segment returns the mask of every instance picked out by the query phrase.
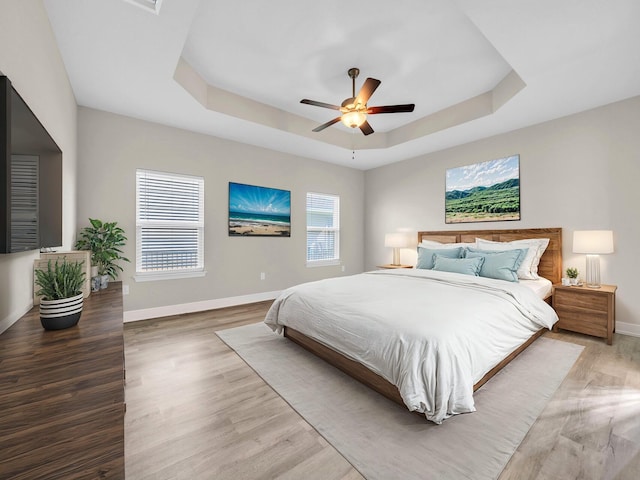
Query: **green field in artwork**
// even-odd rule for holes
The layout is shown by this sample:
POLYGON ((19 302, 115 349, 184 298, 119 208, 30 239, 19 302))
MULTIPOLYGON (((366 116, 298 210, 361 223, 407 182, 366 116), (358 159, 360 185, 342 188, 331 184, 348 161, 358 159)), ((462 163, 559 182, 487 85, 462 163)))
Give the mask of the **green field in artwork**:
POLYGON ((520 216, 520 204, 519 179, 511 179, 488 187, 475 187, 469 190, 446 192, 445 203, 445 209, 446 223, 456 223, 486 221, 518 220, 520 216))

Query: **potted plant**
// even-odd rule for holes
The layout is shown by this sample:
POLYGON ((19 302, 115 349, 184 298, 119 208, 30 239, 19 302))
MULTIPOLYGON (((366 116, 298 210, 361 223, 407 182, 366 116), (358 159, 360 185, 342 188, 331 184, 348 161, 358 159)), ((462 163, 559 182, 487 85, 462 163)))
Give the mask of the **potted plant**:
POLYGON ((43 296, 40 302, 40 318, 43 328, 50 330, 57 330, 71 327, 77 324, 81 315, 83 304, 83 296, 82 289, 85 277, 83 269, 83 262, 68 262, 65 257, 60 264, 58 259, 53 266, 50 259, 46 270, 35 270, 35 283, 40 289, 36 293, 43 296))
POLYGON ((106 288, 110 277, 113 281, 117 278, 119 271, 123 271, 122 267, 115 262, 124 261, 130 262, 127 258, 123 257, 121 248, 125 245, 127 238, 124 234, 124 230, 117 226, 117 222, 104 222, 99 219, 89 219, 91 225, 82 229, 76 242, 76 248, 80 250, 90 250, 92 265, 97 267, 97 273, 100 277, 100 288, 106 288))
POLYGON ((577 268, 567 268, 566 270, 566 274, 567 276, 570 280, 570 284, 573 285, 577 285, 578 281, 578 277, 579 273, 577 268))

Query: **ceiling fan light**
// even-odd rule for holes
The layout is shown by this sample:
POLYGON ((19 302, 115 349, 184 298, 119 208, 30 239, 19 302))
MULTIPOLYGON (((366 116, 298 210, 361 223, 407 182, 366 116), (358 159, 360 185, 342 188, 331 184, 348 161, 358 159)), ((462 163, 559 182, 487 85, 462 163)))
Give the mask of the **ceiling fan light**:
POLYGON ((352 128, 356 128, 361 126, 365 122, 367 118, 366 113, 359 111, 352 111, 343 114, 341 118, 342 123, 348 127, 352 128))

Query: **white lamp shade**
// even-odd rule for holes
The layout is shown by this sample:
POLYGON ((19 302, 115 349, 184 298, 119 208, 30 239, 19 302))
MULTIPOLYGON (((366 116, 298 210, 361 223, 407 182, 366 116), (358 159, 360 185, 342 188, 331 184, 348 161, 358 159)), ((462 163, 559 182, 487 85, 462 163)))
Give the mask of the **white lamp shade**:
POLYGON ((613 232, 609 230, 589 230, 587 231, 575 231, 573 237, 573 253, 592 254, 608 254, 613 253, 613 232))
POLYGON ((389 233, 385 235, 385 247, 401 248, 405 248, 409 246, 409 240, 407 235, 403 233, 389 233))

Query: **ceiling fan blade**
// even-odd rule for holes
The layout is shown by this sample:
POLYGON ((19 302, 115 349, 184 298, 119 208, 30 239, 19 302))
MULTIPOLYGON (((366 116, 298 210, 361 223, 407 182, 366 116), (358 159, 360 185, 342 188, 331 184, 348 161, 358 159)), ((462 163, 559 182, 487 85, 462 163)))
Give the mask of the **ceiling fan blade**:
POLYGON ((401 105, 379 106, 371 107, 367 108, 367 114, 395 113, 404 112, 412 112, 416 106, 413 104, 405 104, 401 105))
POLYGON ((300 101, 300 103, 307 104, 320 107, 332 109, 336 110, 340 110, 340 107, 335 105, 330 104, 307 99, 304 99, 300 101))
POLYGON ((367 78, 359 92, 356 98, 356 104, 359 103, 365 105, 371 96, 375 91, 381 83, 381 81, 376 79, 371 78, 367 78))
POLYGON ((332 125, 340 121, 342 117, 337 117, 313 129, 313 132, 319 132, 332 125))
POLYGON ((368 135, 374 133, 374 131, 368 122, 365 120, 363 124, 359 127, 362 132, 364 135, 368 135))

